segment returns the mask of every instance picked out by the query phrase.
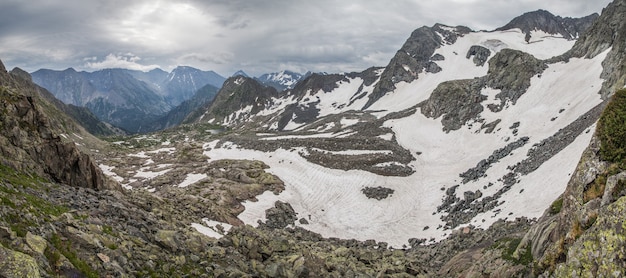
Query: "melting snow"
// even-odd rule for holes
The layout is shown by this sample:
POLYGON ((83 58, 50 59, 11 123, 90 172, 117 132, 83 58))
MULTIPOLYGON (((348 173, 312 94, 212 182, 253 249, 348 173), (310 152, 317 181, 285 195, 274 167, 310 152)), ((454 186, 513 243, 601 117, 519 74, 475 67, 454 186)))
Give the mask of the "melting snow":
POLYGON ((209 177, 205 174, 194 174, 190 173, 189 175, 188 173, 184 181, 179 184, 178 187, 186 187, 199 181, 203 179, 209 177))
POLYGON ((104 174, 112 178, 118 182, 122 182, 124 179, 112 171, 115 167, 102 164, 99 164, 99 167, 103 173, 104 174))
POLYGON ((232 228, 232 225, 225 223, 220 222, 206 219, 203 219, 204 224, 192 223, 191 226, 201 233, 207 236, 219 239, 232 228), (221 225, 222 229, 219 228, 221 225))
MULTIPOLYGON (((435 213, 446 192, 441 190, 460 183, 459 174, 475 166, 481 160, 490 156, 494 150, 504 147, 514 139, 526 136, 530 138, 528 143, 493 165, 487 172, 487 177, 460 186, 456 193, 461 195, 466 191, 484 190, 484 196, 490 195, 503 186, 498 179, 508 172, 507 167, 525 159, 527 152, 533 145, 549 137, 601 102, 598 92, 602 84, 600 76, 607 51, 593 59, 572 59, 567 63, 551 64, 541 76, 532 77, 530 89, 515 103, 497 114, 487 109, 480 115, 487 123, 500 118, 501 122, 491 135, 483 133, 476 127, 466 127, 447 133, 442 131, 441 119, 430 119, 417 112, 411 116, 387 121, 385 125, 393 130, 399 144, 413 153, 420 153, 410 165, 416 172, 408 177, 387 177, 360 170, 343 170, 331 169, 309 162, 296 151, 280 149, 269 153, 243 149, 233 144, 226 144, 216 149, 217 140, 204 145, 205 154, 210 157, 209 161, 219 159, 254 159, 263 161, 271 167, 267 170, 285 181, 286 189, 278 196, 268 191, 257 197, 258 202, 244 202, 245 211, 238 217, 249 225, 265 219, 265 210, 279 200, 290 203, 296 212, 308 218, 310 224, 303 227, 328 237, 353 238, 360 240, 374 239, 387 242, 393 246, 402 246, 410 238, 428 238, 441 239, 451 232, 435 228, 443 223, 440 213, 435 213), (361 188, 382 186, 396 190, 391 197, 381 200, 369 199, 361 192, 361 188), (514 122, 520 122, 516 136, 509 128, 514 122), (492 188, 482 189, 489 182, 495 183, 492 188)), ((486 75, 487 67, 477 67, 464 56, 469 46, 497 38, 509 47, 517 47, 540 58, 550 57, 566 50, 556 46, 556 39, 563 43, 561 38, 543 37, 541 42, 525 44, 522 33, 514 30, 500 33, 473 33, 463 37, 454 45, 438 50, 447 60, 437 62, 448 74, 424 74, 411 84, 399 83, 395 92, 388 94, 371 107, 376 110, 396 111, 411 107, 427 98, 439 82, 452 79, 469 78, 486 75)), ((563 192, 582 152, 589 143, 591 133, 584 133, 571 144, 532 173, 519 177, 519 182, 499 199, 505 203, 496 208, 506 212, 516 212, 511 217, 539 217, 554 199, 563 192)), ((316 137, 342 137, 352 135, 353 131, 348 130, 335 134, 295 135, 266 137, 261 140, 316 137)), ((473 217, 472 224, 485 228, 505 214, 494 217, 493 211, 473 217)), ((489 99, 484 104, 494 101, 495 90, 484 90, 489 99)), ((345 82, 340 88, 353 85, 345 82)), ((392 135, 382 135, 390 140, 392 135)))

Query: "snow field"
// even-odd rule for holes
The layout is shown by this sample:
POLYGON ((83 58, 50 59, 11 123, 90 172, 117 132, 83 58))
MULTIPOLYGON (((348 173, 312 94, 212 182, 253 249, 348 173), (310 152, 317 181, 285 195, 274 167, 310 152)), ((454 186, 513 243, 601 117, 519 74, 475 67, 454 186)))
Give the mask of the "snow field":
MULTIPOLYGON (((466 125, 459 130, 446 133, 442 131, 441 119, 428 119, 419 112, 404 118, 387 121, 384 126, 392 128, 400 145, 414 153, 416 158, 410 166, 417 171, 409 177, 385 177, 359 170, 346 171, 327 168, 308 162, 296 152, 282 149, 270 153, 241 149, 234 145, 216 149, 214 143, 205 145, 205 153, 211 159, 258 159, 270 165, 269 171, 285 181, 286 189, 279 196, 268 192, 257 197, 259 202, 245 202, 246 209, 239 218, 246 223, 253 224, 264 219, 266 209, 272 207, 277 199, 290 203, 298 214, 311 222, 303 227, 328 237, 353 238, 360 240, 373 239, 386 242, 395 247, 401 247, 411 238, 433 238, 439 241, 451 232, 436 228, 443 224, 440 213, 435 213, 446 193, 440 189, 460 184, 456 195, 462 198, 463 192, 481 190, 484 198, 497 192, 503 185, 498 179, 510 171, 506 168, 524 160, 529 149, 536 143, 549 137, 601 102, 598 92, 602 83, 600 75, 606 52, 592 59, 572 59, 567 63, 552 64, 542 75, 533 77, 530 89, 514 104, 509 104, 502 112, 494 113, 486 109, 480 116, 488 123, 497 119, 502 121, 493 133, 486 134, 480 130, 480 124, 466 125), (492 165, 484 178, 462 185, 459 175, 491 155, 495 151, 524 136, 530 137, 528 143, 492 165), (367 198, 360 190, 365 187, 383 186, 395 190, 391 197, 379 201, 367 198), (516 122, 520 122, 516 136, 510 127, 516 122), (489 182, 494 183, 492 187, 484 188, 489 182)), ((532 173, 519 177, 519 182, 500 198, 505 203, 495 208, 503 211, 497 215, 492 211, 475 216, 470 224, 486 228, 499 218, 538 217, 563 192, 584 148, 588 145, 592 132, 581 134, 574 142, 532 173)), ((492 33, 472 33, 462 38, 454 45, 437 50, 447 58, 439 64, 447 74, 424 74, 411 84, 399 83, 396 91, 387 95, 372 106, 373 110, 386 108, 390 111, 399 111, 427 99, 432 91, 443 79, 466 78, 485 75, 487 67, 476 67, 465 55, 469 46, 492 39, 492 33)), ((495 36, 501 40, 497 45, 491 40, 490 45, 517 47, 541 58, 557 55, 561 48, 552 47, 559 38, 548 37, 537 43, 525 44, 521 32, 504 32, 495 36)), ((489 97, 486 103, 495 103, 496 90, 487 89, 482 92, 489 97)), ((321 133, 307 137, 346 136, 353 132, 348 130, 340 134, 321 133)), ((272 136, 261 139, 272 140, 300 137, 272 136)))

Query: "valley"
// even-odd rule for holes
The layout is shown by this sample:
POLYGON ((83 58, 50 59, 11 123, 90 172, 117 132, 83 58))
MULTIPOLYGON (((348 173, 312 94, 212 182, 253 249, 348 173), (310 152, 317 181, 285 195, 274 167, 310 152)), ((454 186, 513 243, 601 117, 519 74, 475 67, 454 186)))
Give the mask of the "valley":
POLYGON ((284 71, 253 78, 241 71, 229 78, 190 67, 145 72, 117 69, 88 72, 39 70, 31 75, 18 68, 7 71, 0 62, 0 257, 0 277, 513 277, 619 276, 625 272, 623 218, 626 189, 622 148, 626 73, 624 52, 626 1, 616 0, 601 13, 579 18, 563 18, 542 10, 523 14, 494 31, 474 31, 467 27, 437 24, 416 29, 385 67, 374 67, 352 73, 299 73, 284 71))

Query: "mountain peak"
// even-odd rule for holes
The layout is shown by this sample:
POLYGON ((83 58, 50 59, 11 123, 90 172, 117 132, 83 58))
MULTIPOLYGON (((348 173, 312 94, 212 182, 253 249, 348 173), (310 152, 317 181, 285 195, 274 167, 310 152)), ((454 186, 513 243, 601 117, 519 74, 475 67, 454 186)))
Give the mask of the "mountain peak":
POLYGON ((202 71, 198 69, 190 66, 178 66, 172 70, 172 72, 185 71, 202 71))
POLYGON ((239 70, 237 71, 230 76, 234 77, 237 76, 250 77, 249 75, 242 70, 239 70))
POLYGON ((286 70, 282 70, 282 71, 264 74, 255 79, 259 81, 264 84, 275 88, 280 91, 287 89, 291 89, 301 80, 306 76, 292 71, 286 70))
POLYGON ((503 31, 517 28, 528 35, 533 31, 542 31, 554 35, 560 35, 569 40, 578 38, 582 32, 588 28, 599 15, 595 13, 585 17, 579 18, 572 18, 568 17, 564 18, 557 16, 546 10, 541 9, 525 13, 515 18, 504 26, 496 29, 496 31, 503 31))

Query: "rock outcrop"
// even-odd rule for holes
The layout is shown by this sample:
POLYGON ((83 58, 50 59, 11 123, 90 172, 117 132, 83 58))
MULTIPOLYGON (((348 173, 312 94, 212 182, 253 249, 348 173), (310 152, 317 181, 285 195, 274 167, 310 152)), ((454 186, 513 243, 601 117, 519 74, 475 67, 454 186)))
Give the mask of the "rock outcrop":
POLYGON ((445 43, 454 43, 458 37, 471 32, 471 29, 463 26, 451 27, 439 24, 437 24, 432 27, 422 27, 415 30, 400 49, 391 60, 383 72, 379 81, 376 85, 373 92, 369 95, 369 99, 363 108, 365 110, 387 93, 395 89, 395 84, 402 82, 410 82, 417 79, 420 73, 424 71, 436 73, 441 70, 436 64, 437 58, 433 57, 435 50, 445 43))
POLYGON ((595 19, 596 19, 600 16, 596 13, 580 18, 573 18, 556 16, 549 12, 544 10, 536 10, 538 11, 529 12, 515 18, 505 26, 496 29, 496 31, 518 28, 527 34, 528 39, 531 31, 543 31, 549 34, 555 35, 559 35, 569 40, 578 38, 582 34, 589 28, 595 19))
MULTIPOLYGON (((87 154, 82 153, 73 142, 63 141, 59 135, 62 131, 55 129, 56 125, 52 123, 42 107, 46 101, 35 95, 26 96, 19 93, 23 91, 29 91, 23 87, 34 85, 14 80, 8 73, 4 72, 0 74, 0 123, 0 153, 2 153, 2 164, 10 166, 20 171, 31 172, 38 175, 50 178, 57 182, 79 187, 84 187, 96 189, 115 189, 120 187, 112 182, 108 182, 100 170, 87 154)), ((64 117, 67 122, 72 121, 66 116, 57 116, 64 117)), ((56 108, 50 107, 48 111, 54 111, 56 108)), ((56 110, 57 115, 62 115, 60 111, 56 110)))

